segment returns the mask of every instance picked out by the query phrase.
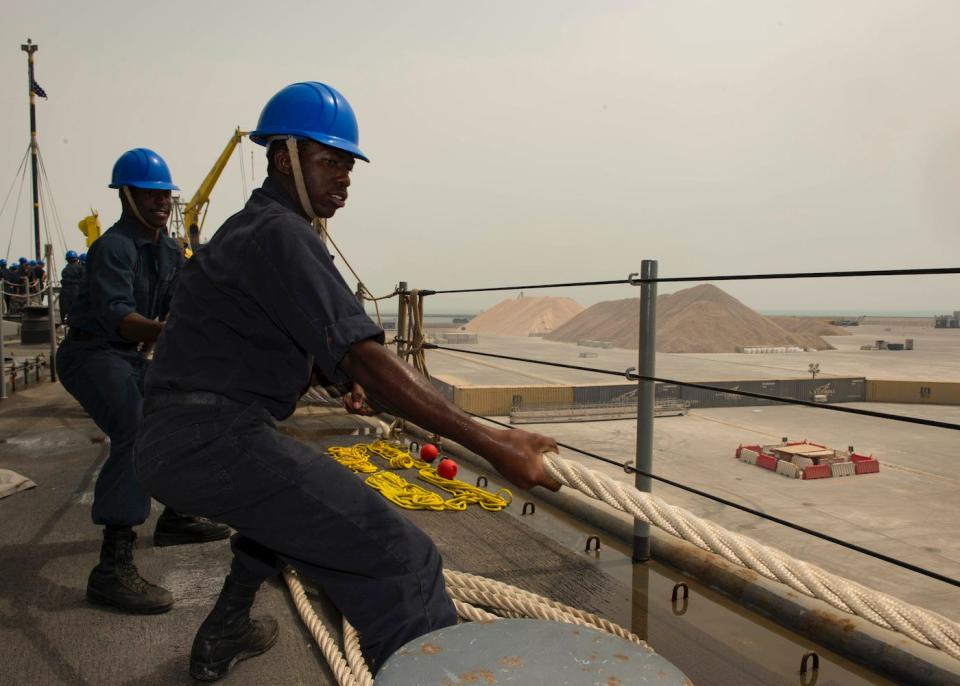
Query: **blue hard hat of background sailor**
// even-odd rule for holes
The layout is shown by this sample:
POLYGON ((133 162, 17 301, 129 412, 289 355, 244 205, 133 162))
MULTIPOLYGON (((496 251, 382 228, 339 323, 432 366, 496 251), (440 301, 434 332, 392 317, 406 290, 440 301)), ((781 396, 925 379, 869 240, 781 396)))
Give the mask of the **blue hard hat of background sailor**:
POLYGON ((28 264, 29 264, 29 266, 33 267, 37 266, 37 261, 35 260, 30 260, 28 264))
POLYGON ((81 262, 85 262, 87 258, 87 253, 82 253, 79 255, 79 259, 81 262))
POLYGON ((41 259, 37 261, 37 266, 41 266, 41 267, 45 266, 45 261, 41 259))
POLYGON ((7 266, 7 262, 5 259, 1 258, 0 259, 0 268, 5 267, 7 266))
POLYGON ((125 152, 116 162, 113 168, 110 188, 119 188, 126 186, 144 189, 167 190, 179 190, 179 187, 173 184, 170 172, 166 163, 157 153, 145 148, 137 148, 125 152))
POLYGON ((347 99, 334 88, 320 82, 301 82, 287 86, 274 95, 267 103, 261 113, 256 130, 249 134, 250 140, 260 145, 267 146, 272 138, 288 136, 307 139, 342 150, 369 163, 368 157, 358 148, 359 137, 356 117, 347 99))
POLYGON ((18 263, 21 264, 25 264, 28 262, 27 258, 23 257, 21 257, 18 259, 18 263))
POLYGON ((16 271, 19 269, 19 265, 18 263, 14 263, 10 266, 10 270, 12 271, 16 271))
POLYGON ((65 255, 65 259, 68 261, 74 260, 78 259, 78 254, 76 251, 72 250, 68 250, 65 255))

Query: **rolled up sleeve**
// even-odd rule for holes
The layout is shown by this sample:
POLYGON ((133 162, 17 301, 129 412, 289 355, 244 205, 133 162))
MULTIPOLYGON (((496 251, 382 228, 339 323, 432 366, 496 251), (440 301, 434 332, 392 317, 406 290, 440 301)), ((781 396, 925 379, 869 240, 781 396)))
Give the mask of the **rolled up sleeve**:
POLYGON ((116 333, 121 321, 126 315, 136 311, 136 302, 133 287, 136 258, 135 248, 126 245, 126 241, 107 240, 105 235, 98 242, 102 243, 90 256, 89 286, 91 303, 97 322, 109 335, 116 333))
POLYGON ((338 367, 354 343, 369 339, 384 343, 384 333, 364 311, 337 270, 327 250, 310 226, 298 220, 279 218, 258 232, 251 242, 246 261, 247 288, 259 304, 276 323, 286 331, 296 344, 313 355, 316 364, 328 379, 337 384, 350 380, 338 367))

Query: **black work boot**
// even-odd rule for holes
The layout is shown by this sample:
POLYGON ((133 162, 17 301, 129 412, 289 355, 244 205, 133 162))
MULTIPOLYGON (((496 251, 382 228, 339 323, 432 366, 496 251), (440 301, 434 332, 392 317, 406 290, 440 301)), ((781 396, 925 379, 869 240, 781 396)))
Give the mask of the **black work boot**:
POLYGON ((202 624, 194 640, 190 660, 190 674, 195 679, 203 681, 215 681, 225 676, 237 662, 260 654, 272 647, 278 636, 278 626, 276 620, 270 616, 250 620, 249 614, 259 585, 247 585, 239 583, 231 573, 227 578, 214 608, 202 624))
POLYGON ((183 514, 177 512, 171 508, 166 507, 158 519, 154 533, 154 545, 158 547, 209 542, 229 538, 231 530, 228 526, 213 522, 207 519, 183 514))
POLYGON ((173 597, 169 591, 146 581, 142 578, 133 562, 133 552, 136 535, 130 527, 112 527, 104 530, 104 535, 99 564, 90 572, 86 593, 87 599, 92 603, 111 606, 130 613, 139 614, 155 614, 167 612, 173 606, 173 597))

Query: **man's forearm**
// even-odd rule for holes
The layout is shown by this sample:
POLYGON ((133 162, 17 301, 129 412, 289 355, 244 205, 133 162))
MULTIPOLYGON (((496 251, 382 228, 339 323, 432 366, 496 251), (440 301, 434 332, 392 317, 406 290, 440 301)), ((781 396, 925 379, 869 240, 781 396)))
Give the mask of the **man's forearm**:
POLYGON ((148 319, 135 312, 125 315, 118 326, 118 331, 121 336, 126 339, 147 344, 153 344, 159 336, 163 328, 163 323, 155 320, 148 319))
POLYGON ((364 388, 374 403, 417 424, 430 431, 447 437, 478 453, 484 454, 485 443, 490 439, 489 428, 474 421, 460 409, 451 403, 423 376, 383 346, 373 341, 365 341, 355 345, 344 359, 341 366, 350 377, 364 388))

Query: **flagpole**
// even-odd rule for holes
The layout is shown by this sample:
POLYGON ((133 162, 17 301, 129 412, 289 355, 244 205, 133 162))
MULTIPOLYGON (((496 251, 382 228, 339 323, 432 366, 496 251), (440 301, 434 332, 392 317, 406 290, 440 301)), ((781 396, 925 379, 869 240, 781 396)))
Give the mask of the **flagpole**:
POLYGON ((35 258, 38 262, 41 258, 39 197, 38 180, 38 150, 35 101, 36 97, 34 90, 34 54, 39 46, 33 43, 28 37, 27 43, 21 45, 21 49, 27 53, 28 59, 28 86, 30 109, 31 153, 34 232, 35 252, 35 258))

